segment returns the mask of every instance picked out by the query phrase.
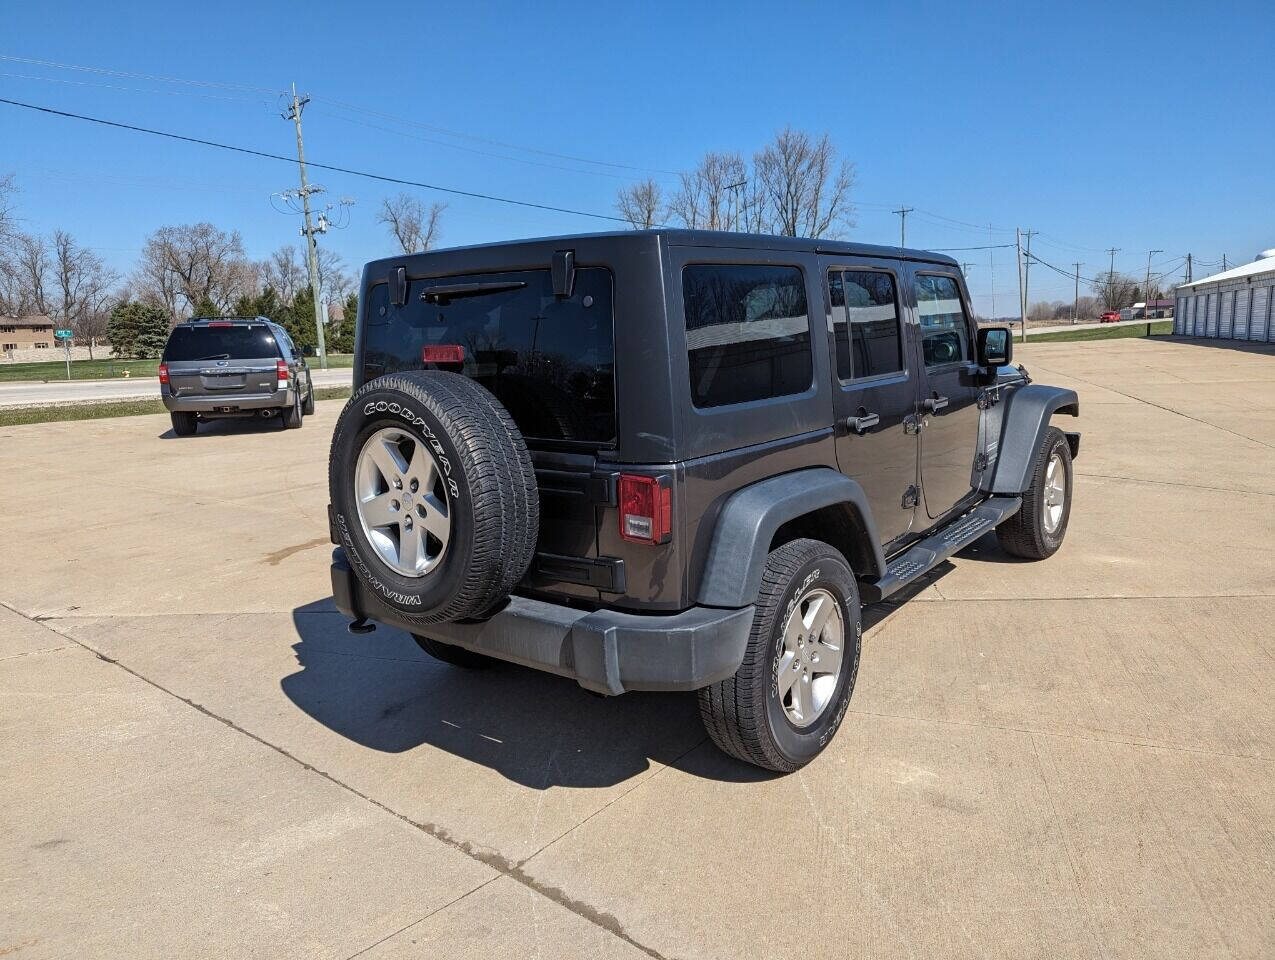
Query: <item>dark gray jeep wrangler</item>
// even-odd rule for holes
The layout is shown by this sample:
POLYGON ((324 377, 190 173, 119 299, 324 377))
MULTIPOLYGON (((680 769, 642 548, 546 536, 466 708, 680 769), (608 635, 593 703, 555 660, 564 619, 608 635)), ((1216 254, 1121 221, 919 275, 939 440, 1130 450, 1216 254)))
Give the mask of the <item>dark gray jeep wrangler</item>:
POLYGON ((943 255, 842 242, 659 230, 503 243, 378 260, 364 268, 357 326, 354 393, 334 431, 329 468, 333 595, 358 632, 375 620, 410 631, 425 650, 450 664, 479 665, 491 656, 563 675, 596 692, 696 690, 707 731, 724 752, 769 769, 791 772, 816 756, 835 734, 852 695, 861 648, 861 605, 888 597, 994 527, 1005 551, 1039 560, 1057 551, 1066 533, 1078 436, 1050 425, 1054 414, 1079 414, 1075 392, 1031 383, 1024 369, 1009 365, 1012 338, 1006 328, 977 329, 958 264, 943 255))

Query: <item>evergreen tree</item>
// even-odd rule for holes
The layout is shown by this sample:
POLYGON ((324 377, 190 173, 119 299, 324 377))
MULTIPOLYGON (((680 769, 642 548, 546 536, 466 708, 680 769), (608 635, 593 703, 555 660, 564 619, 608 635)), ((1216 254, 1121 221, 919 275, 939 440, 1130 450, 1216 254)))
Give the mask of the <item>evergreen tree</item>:
POLYGON ((143 359, 160 357, 166 344, 170 329, 168 317, 164 310, 156 306, 133 301, 124 301, 112 308, 107 327, 107 333, 112 345, 112 353, 119 357, 143 359))

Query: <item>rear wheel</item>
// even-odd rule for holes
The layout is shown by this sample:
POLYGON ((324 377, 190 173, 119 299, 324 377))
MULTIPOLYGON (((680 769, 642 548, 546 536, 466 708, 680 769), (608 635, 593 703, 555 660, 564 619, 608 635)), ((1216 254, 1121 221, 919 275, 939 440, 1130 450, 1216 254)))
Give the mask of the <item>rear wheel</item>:
POLYGON ((178 436, 189 436, 197 433, 198 419, 194 413, 172 411, 170 415, 174 434, 178 436))
POLYGON ((1050 426, 1043 434, 1035 452, 1033 473, 1028 489, 1023 493, 1021 509, 997 528, 997 536, 1002 549, 1015 556, 1035 560, 1046 559, 1058 550, 1066 534, 1070 511, 1073 472, 1070 447, 1063 432, 1050 426))
POLYGON ((421 649, 437 660, 456 666, 468 669, 482 669, 491 666, 492 658, 460 647, 413 633, 413 638, 421 649))
POLYGON ((282 425, 285 429, 293 429, 300 428, 302 424, 303 414, 299 388, 294 397, 293 403, 288 407, 283 408, 280 412, 280 417, 282 425))
POLYGON ((312 378, 308 372, 306 378, 307 394, 303 406, 303 412, 306 416, 315 414, 315 399, 312 378))
POLYGON ((699 691, 700 712, 708 733, 720 749, 738 759, 777 772, 791 772, 805 765, 828 745, 840 724, 853 692, 861 646, 861 611, 855 578, 841 553, 826 543, 800 538, 778 547, 768 555, 745 658, 734 676, 699 691))

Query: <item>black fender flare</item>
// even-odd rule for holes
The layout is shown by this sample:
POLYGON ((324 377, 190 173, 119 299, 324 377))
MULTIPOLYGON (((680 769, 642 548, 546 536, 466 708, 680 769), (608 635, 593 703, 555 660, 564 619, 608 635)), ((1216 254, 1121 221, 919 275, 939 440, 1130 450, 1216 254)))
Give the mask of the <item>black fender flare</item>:
MULTIPOLYGON (((998 440, 995 468, 988 491, 993 494, 1014 495, 1024 493, 1031 481, 1033 456, 1042 435, 1049 427, 1051 417, 1056 414, 1079 416, 1079 400, 1074 390, 1039 384, 1029 384, 1009 391, 999 406, 999 430, 990 431, 998 440)), ((1077 433, 1073 447, 1079 447, 1077 433)))
POLYGON ((829 467, 813 467, 766 479, 736 491, 727 499, 718 516, 706 560, 703 577, 695 601, 701 605, 732 608, 745 606, 756 602, 771 541, 780 526, 819 509, 837 505, 846 505, 856 513, 877 569, 854 571, 859 576, 883 576, 885 569, 885 559, 865 493, 857 482, 829 467))

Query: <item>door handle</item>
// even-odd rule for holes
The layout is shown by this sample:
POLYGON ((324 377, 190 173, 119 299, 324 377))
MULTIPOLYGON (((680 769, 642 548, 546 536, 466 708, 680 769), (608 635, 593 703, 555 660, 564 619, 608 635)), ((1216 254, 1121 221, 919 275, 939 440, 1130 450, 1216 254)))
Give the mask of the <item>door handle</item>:
POLYGON ((861 416, 852 416, 848 418, 848 426, 856 433, 861 434, 870 429, 878 425, 880 421, 879 415, 875 413, 868 413, 861 416))
POLYGON ((947 407, 949 403, 949 397, 944 397, 934 396, 923 401, 923 406, 928 412, 935 413, 947 407))

